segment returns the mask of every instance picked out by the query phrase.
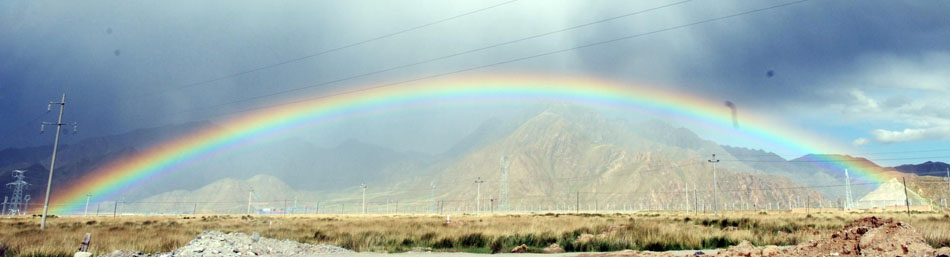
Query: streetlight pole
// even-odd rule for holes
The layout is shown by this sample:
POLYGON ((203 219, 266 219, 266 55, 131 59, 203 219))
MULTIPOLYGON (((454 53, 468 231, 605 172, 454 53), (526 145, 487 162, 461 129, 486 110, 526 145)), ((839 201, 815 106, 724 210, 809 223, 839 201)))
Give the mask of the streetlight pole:
POLYGON ((714 212, 718 217, 718 182, 717 175, 716 164, 720 162, 720 160, 716 158, 716 154, 712 154, 712 158, 707 161, 712 164, 713 169, 714 183, 714 212))

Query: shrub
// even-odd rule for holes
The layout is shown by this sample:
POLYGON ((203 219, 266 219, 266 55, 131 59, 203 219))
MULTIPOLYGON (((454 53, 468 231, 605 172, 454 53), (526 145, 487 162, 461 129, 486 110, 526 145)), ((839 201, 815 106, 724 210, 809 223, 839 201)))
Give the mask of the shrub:
POLYGON ((504 236, 500 236, 494 240, 493 241, 491 245, 491 253, 494 254, 501 252, 504 248, 504 242, 505 238, 504 236))
POLYGON ((404 238, 401 243, 402 246, 407 246, 405 247, 412 246, 415 242, 410 238, 404 238))
POLYGON ((702 244, 703 248, 710 249, 723 248, 737 244, 734 241, 724 236, 716 236, 704 238, 702 244))
POLYGON ((452 239, 448 238, 442 238, 442 239, 436 242, 432 247, 435 248, 452 248, 454 247, 454 243, 452 239))
POLYGON ((421 241, 432 241, 437 235, 437 234, 433 232, 430 232, 423 234, 420 238, 421 241))
POLYGON ((458 241, 459 246, 464 247, 483 247, 487 244, 488 238, 483 235, 484 234, 478 233, 473 233, 464 235, 459 238, 458 241))
POLYGON ((0 257, 6 257, 11 256, 9 257, 16 256, 17 254, 17 252, 9 246, 1 242, 0 243, 0 257))
POLYGON ((319 230, 316 230, 313 235, 313 239, 317 241, 328 241, 332 238, 330 236, 319 230))

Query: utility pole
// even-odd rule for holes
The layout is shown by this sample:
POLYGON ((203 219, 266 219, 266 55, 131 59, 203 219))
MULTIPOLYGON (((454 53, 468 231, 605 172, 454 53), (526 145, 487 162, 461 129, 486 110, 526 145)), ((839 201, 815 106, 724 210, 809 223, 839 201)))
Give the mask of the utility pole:
POLYGON ((908 192, 907 194, 906 178, 902 177, 902 181, 904 189, 905 199, 905 205, 907 210, 907 214, 909 217, 910 213, 909 202, 908 192))
POLYGON ((494 210, 494 200, 495 200, 494 198, 490 198, 490 213, 493 214, 494 210))
POLYGON ((362 214, 366 215, 366 196, 365 198, 367 186, 366 187, 365 182, 363 185, 362 183, 360 187, 362 191, 362 214))
POLYGON ((253 195, 254 190, 250 188, 249 193, 247 208, 246 214, 249 215, 251 214, 252 194, 253 195))
POLYGON ((712 159, 708 160, 709 163, 712 163, 713 170, 714 184, 714 211, 716 216, 718 216, 718 182, 717 175, 716 164, 720 162, 720 159, 716 159, 716 155, 712 153, 712 159))
MULTIPOLYGON (((55 104, 60 106, 60 108, 57 122, 53 123, 43 122, 41 125, 41 133, 44 131, 45 125, 56 125, 56 133, 54 141, 49 174, 44 204, 43 214, 41 220, 41 230, 45 230, 48 211, 53 171, 55 167, 56 156, 58 148, 58 143, 62 125, 67 125, 62 122, 63 113, 65 108, 65 92, 62 95, 61 101, 57 102, 49 102, 47 112, 51 112, 51 107, 55 104)), ((76 133, 77 126, 75 122, 73 133, 76 133)))
POLYGON ((476 215, 479 215, 480 209, 480 185, 485 182, 479 177, 475 180, 475 184, 477 185, 476 202, 476 215))
POLYGON ((436 186, 433 180, 430 184, 431 189, 430 192, 430 208, 429 212, 431 213, 435 213, 436 207, 436 202, 434 196, 436 186))
POLYGON ((91 195, 92 194, 87 194, 86 197, 87 195, 87 200, 85 206, 83 217, 87 216, 89 204, 90 199, 91 195))
POLYGON ((950 167, 948 167, 947 170, 948 189, 948 199, 945 200, 945 207, 946 209, 949 203, 950 205, 950 167))

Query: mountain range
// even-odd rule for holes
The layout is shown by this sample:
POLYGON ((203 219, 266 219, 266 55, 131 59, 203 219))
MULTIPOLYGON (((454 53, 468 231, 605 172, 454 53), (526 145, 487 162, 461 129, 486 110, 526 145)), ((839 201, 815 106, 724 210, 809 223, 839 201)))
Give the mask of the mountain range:
MULTIPOLYGON (((279 207, 291 198, 311 207, 320 202, 354 208, 360 196, 360 184, 365 184, 367 199, 376 209, 402 203, 403 208, 428 209, 437 201, 441 208, 470 210, 478 192, 485 206, 506 206, 510 208, 566 208, 584 205, 588 208, 686 208, 686 203, 712 205, 713 164, 706 161, 713 152, 723 161, 715 165, 721 203, 726 206, 803 204, 804 200, 832 205, 844 197, 843 187, 844 181, 844 173, 821 164, 828 159, 850 162, 891 177, 924 175, 931 170, 948 167, 945 163, 927 163, 886 168, 860 157, 841 155, 824 156, 808 155, 790 160, 766 151, 721 145, 701 138, 691 131, 661 121, 628 119, 606 116, 595 110, 565 105, 552 105, 506 119, 489 120, 446 152, 438 155, 399 151, 351 139, 331 147, 321 147, 297 138, 268 141, 213 156, 127 191, 121 200, 168 204, 164 207, 126 206, 137 210, 158 211, 165 209, 240 212, 246 209, 247 196, 251 196, 256 208, 279 207), (499 201, 503 192, 502 161, 508 157, 508 203, 499 201)), ((160 142, 205 126, 215 126, 209 122, 139 130, 112 136, 92 138, 61 146, 53 186, 69 183, 108 161, 134 154, 160 142)), ((49 146, 0 150, 0 170, 26 169, 33 199, 41 199, 48 167, 49 146)), ((938 188, 923 182, 915 187, 922 196, 943 194, 938 188)), ((874 185, 856 185, 851 189, 856 199, 874 189, 874 185)))

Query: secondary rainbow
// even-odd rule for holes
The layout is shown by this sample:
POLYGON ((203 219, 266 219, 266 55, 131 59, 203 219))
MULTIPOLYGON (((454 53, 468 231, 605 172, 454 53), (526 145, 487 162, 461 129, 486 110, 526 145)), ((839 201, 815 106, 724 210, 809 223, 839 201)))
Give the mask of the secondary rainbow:
MULTIPOLYGON (((624 84, 589 78, 519 76, 454 79, 411 84, 368 87, 359 90, 315 97, 311 100, 297 102, 254 111, 157 145, 131 156, 112 161, 98 168, 66 188, 54 191, 52 206, 53 213, 69 214, 81 209, 88 193, 93 196, 92 202, 114 200, 117 194, 135 185, 148 182, 150 178, 179 170, 181 166, 241 145, 251 143, 256 139, 280 134, 288 130, 344 118, 364 112, 382 111, 409 105, 434 105, 457 101, 514 100, 527 100, 562 101, 651 113, 759 141, 781 149, 803 153, 843 153, 843 149, 827 142, 832 142, 747 111, 742 113, 742 128, 738 130, 732 127, 731 114, 719 100, 706 99, 678 92, 660 90, 656 87, 624 84)), ((872 172, 851 163, 828 160, 841 170, 847 168, 860 179, 877 182, 883 179, 872 172)))

